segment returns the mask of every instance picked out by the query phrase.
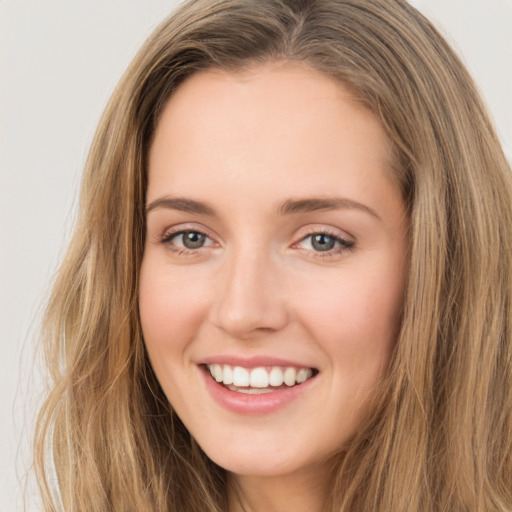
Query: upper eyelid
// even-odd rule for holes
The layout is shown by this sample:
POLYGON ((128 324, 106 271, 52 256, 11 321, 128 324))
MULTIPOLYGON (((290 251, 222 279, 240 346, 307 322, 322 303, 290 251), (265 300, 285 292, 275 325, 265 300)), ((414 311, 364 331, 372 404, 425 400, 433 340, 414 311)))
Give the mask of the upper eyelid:
POLYGON ((302 240, 308 236, 316 234, 325 234, 341 240, 344 240, 348 242, 355 243, 356 239, 354 236, 345 230, 331 226, 321 225, 309 225, 311 226, 306 226, 298 230, 297 241, 302 240))
POLYGON ((315 235, 325 235, 331 238, 340 243, 343 247, 354 246, 355 242, 346 238, 337 235, 324 231, 316 231, 302 237, 292 245, 295 246, 299 244, 305 240, 315 235))
POLYGON ((179 229, 181 230, 167 232, 169 231, 164 232, 161 238, 164 239, 172 239, 181 235, 183 235, 187 233, 197 233, 203 235, 207 238, 211 238, 210 236, 203 232, 198 230, 188 229, 182 229, 184 230, 179 229))
POLYGON ((160 242, 163 243, 171 242, 174 238, 187 233, 198 233, 204 236, 215 244, 219 244, 216 240, 207 233, 201 230, 197 229, 188 229, 179 229, 175 231, 165 231, 160 237, 160 242))
POLYGON ((216 235, 213 235, 212 231, 203 226, 197 226, 197 224, 191 223, 183 223, 168 227, 161 231, 161 237, 180 234, 186 232, 197 232, 202 234, 210 238, 214 239, 216 235))

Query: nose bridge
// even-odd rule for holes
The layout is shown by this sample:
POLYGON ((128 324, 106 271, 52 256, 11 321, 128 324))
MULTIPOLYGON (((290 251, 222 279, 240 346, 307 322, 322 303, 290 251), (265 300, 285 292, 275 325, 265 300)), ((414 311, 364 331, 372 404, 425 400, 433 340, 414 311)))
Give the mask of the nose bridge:
POLYGON ((218 278, 219 284, 215 299, 215 304, 213 310, 213 322, 220 328, 236 338, 246 338, 257 332, 278 330, 286 324, 288 316, 286 301, 278 277, 279 272, 278 265, 270 251, 257 248, 248 244, 240 244, 240 246, 230 250, 218 278))

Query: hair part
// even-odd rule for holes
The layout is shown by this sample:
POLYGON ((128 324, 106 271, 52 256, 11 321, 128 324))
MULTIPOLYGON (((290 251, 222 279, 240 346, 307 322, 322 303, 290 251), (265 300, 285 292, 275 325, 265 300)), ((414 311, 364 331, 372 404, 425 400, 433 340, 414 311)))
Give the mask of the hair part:
POLYGON ((137 55, 112 96, 93 140, 83 179, 78 223, 47 310, 43 330, 53 385, 39 417, 35 447, 36 465, 47 511, 62 510, 96 512, 109 510, 168 511, 226 510, 227 474, 204 455, 173 411, 154 376, 144 349, 138 313, 138 274, 143 254, 148 150, 163 107, 182 82, 198 71, 214 68, 237 72, 268 61, 287 61, 311 67, 341 83, 379 117, 395 151, 396 163, 391 171, 402 189, 410 217, 409 277, 402 322, 392 366, 379 394, 373 415, 338 458, 328 509, 334 512, 389 510, 408 512, 462 511, 501 512, 512 510, 512 254, 512 175, 478 93, 464 66, 430 23, 404 0, 197 0, 187 2, 156 29, 137 55), (48 479, 52 459, 56 470, 57 486, 48 479))

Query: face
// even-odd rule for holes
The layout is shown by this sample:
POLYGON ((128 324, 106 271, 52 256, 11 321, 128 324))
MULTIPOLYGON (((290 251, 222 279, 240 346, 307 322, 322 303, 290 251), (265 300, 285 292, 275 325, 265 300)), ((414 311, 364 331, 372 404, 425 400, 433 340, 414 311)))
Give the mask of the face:
POLYGON ((147 199, 147 235, 140 277, 140 312, 144 338, 152 366, 166 396, 194 438, 212 460, 235 474, 277 476, 319 467, 355 433, 381 383, 394 346, 402 306, 407 262, 407 219, 399 188, 390 176, 391 148, 376 117, 353 99, 343 87, 316 71, 289 64, 267 64, 236 74, 212 70, 193 75, 176 92, 163 110, 150 151, 147 199))

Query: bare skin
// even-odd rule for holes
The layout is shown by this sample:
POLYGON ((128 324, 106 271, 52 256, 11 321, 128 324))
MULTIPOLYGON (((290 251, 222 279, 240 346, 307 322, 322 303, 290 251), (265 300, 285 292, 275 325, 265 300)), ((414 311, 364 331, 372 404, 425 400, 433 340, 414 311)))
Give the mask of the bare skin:
POLYGON ((163 111, 150 152, 147 200, 147 235, 140 277, 140 316, 150 362, 169 401, 206 454, 230 474, 241 500, 230 494, 230 512, 321 511, 329 486, 330 460, 357 430, 389 365, 403 302, 407 255, 407 219, 399 188, 389 173, 392 151, 377 117, 353 100, 349 92, 329 78, 306 67, 285 63, 268 63, 237 74, 214 69, 191 76, 172 97, 163 111), (251 374, 258 364, 262 373, 304 370, 307 381, 258 389, 256 394, 247 394, 247 384, 228 383, 227 370, 251 374), (220 381, 212 376, 217 364, 220 381))

